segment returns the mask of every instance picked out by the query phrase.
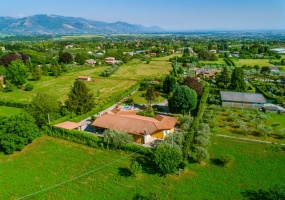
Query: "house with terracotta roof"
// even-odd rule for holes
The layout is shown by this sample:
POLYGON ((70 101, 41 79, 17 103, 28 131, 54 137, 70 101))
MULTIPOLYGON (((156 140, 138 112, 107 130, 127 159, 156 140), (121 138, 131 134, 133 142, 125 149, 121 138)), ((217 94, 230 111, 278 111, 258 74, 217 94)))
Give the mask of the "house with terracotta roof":
POLYGON ((84 125, 80 123, 78 123, 67 121, 59 124, 53 125, 56 127, 65 129, 70 130, 74 129, 81 130, 81 127, 84 125))
POLYGON ((91 125, 95 127, 95 132, 101 132, 107 129, 111 129, 126 132, 132 135, 135 142, 141 143, 145 144, 153 141, 157 139, 163 139, 174 132, 174 128, 177 121, 177 118, 166 116, 160 115, 156 115, 155 118, 136 115, 136 111, 132 110, 121 110, 116 108, 103 114, 94 121, 91 125))

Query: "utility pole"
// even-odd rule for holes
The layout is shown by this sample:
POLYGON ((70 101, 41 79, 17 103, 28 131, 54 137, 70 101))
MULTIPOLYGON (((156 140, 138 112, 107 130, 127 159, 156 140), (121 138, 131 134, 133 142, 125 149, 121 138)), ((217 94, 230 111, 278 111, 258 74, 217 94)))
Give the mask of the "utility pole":
POLYGON ((50 125, 50 117, 48 112, 48 122, 50 125))
POLYGON ((174 133, 172 133, 172 149, 174 146, 174 133))

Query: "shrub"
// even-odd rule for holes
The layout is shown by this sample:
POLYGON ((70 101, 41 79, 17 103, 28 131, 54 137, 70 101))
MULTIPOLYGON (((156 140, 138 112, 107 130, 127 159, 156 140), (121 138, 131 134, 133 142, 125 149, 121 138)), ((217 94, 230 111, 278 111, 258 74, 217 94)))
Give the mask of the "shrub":
POLYGON ((182 152, 178 148, 174 148, 167 144, 161 144, 155 149, 154 156, 154 161, 157 166, 162 173, 165 174, 169 174, 175 172, 182 160, 182 152))
POLYGON ((224 167, 228 167, 234 162, 234 158, 230 155, 223 155, 218 158, 218 159, 220 163, 220 165, 224 167))
POLYGON ((33 90, 34 86, 31 84, 27 84, 25 87, 26 92, 27 91, 29 91, 33 90))
POLYGON ((199 146, 195 148, 196 160, 200 163, 204 160, 208 159, 209 157, 209 153, 208 155, 207 149, 206 149, 203 147, 199 146))
POLYGON ((130 168, 129 169, 132 175, 132 176, 136 176, 140 171, 141 173, 142 167, 141 166, 137 161, 133 160, 130 165, 130 168))
POLYGON ((104 131, 104 142, 108 145, 106 146, 110 146, 114 148, 120 148, 129 143, 133 142, 133 139, 131 135, 127 133, 119 131, 109 129, 109 130, 104 131))

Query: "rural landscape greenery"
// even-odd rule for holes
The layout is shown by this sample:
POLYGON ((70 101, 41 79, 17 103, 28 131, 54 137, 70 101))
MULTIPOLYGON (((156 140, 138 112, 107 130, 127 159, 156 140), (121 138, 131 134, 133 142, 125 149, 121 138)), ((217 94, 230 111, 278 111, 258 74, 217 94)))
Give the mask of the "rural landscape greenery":
POLYGON ((46 36, 9 36, 0 38, 0 95, 0 199, 186 199, 285 199, 284 171, 285 135, 285 114, 280 110, 236 108, 221 106, 220 91, 236 92, 259 93, 266 97, 266 102, 285 107, 285 54, 277 52, 271 49, 285 48, 284 37, 265 32, 259 33, 248 33, 248 38, 241 34, 206 32, 204 33, 164 34, 150 34, 46 36), (174 133, 164 140, 149 147, 134 143, 130 134, 116 130, 107 130, 101 135, 80 130, 67 130, 52 126, 65 121, 80 122, 87 118, 93 121, 98 117, 100 112, 116 104, 123 105, 134 105, 140 108, 139 115, 154 117, 157 112, 178 118, 174 133), (113 57, 120 62, 109 64, 105 62, 107 57, 113 57), (81 76, 89 76, 91 81, 76 80, 81 76), (167 100, 168 104, 163 107, 158 104, 167 100), (93 59, 94 63, 90 64, 85 61, 93 59), (198 67, 203 73, 197 71, 198 67))

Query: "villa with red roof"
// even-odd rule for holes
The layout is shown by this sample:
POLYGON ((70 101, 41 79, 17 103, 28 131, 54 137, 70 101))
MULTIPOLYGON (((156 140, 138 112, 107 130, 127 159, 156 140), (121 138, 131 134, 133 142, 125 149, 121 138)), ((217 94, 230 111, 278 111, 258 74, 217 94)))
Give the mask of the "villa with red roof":
POLYGON ((126 132, 132 135, 135 142, 141 143, 145 144, 153 141, 157 139, 163 139, 174 132, 174 127, 177 121, 177 118, 166 116, 160 115, 156 115, 155 118, 136 115, 136 111, 132 110, 121 110, 115 107, 114 109, 105 113, 100 117, 95 120, 91 125, 95 127, 95 132, 100 131, 107 129, 111 129, 126 132))

